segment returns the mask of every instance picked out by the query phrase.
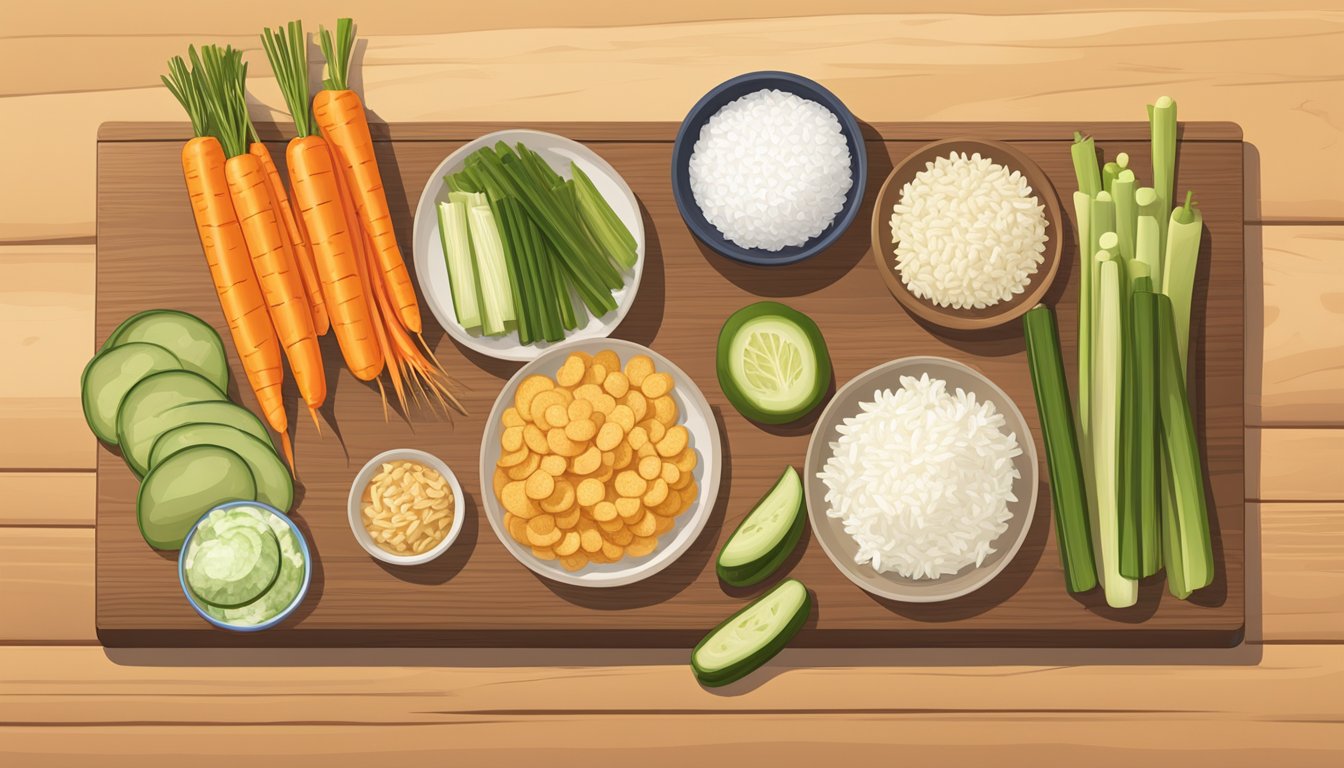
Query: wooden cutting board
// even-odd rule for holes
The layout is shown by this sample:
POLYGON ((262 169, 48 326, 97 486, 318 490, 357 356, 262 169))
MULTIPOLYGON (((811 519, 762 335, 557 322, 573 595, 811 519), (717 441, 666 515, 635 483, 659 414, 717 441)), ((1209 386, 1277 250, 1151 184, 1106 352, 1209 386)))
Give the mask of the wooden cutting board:
MULTIPOLYGON (((330 388, 320 437, 288 385, 286 392, 299 473, 295 518, 312 543, 314 575, 308 599, 285 624, 263 633, 241 634, 215 629, 197 617, 180 594, 175 553, 154 552, 141 540, 134 516, 135 479, 114 451, 99 450, 96 563, 98 636, 105 645, 360 646, 460 645, 686 647, 761 590, 724 588, 712 564, 719 546, 788 462, 800 468, 815 417, 786 427, 762 428, 737 415, 716 384, 714 350, 719 326, 733 310, 765 296, 783 301, 814 317, 829 344, 837 385, 886 360, 923 353, 963 360, 998 383, 1021 408, 1039 445, 1039 426, 1019 324, 979 333, 949 333, 917 323, 889 294, 868 254, 872 200, 894 164, 928 141, 964 135, 1008 141, 1035 159, 1053 181, 1066 210, 1065 260, 1048 300, 1057 309, 1067 361, 1076 357, 1077 261, 1070 200, 1075 187, 1068 148, 1075 128, 1091 133, 1107 158, 1126 150, 1141 179, 1151 179, 1146 123, 943 123, 865 125, 870 168, 863 212, 838 244, 812 260, 783 268, 757 268, 725 260, 701 246, 685 228, 672 199, 669 167, 675 123, 516 124, 454 123, 375 126, 377 151, 401 244, 410 245, 411 212, 433 168, 451 151, 483 133, 513 126, 550 131, 587 143, 621 172, 644 206, 648 261, 639 297, 615 335, 654 347, 694 377, 713 407, 724 436, 723 484, 708 527, 690 551, 660 575, 634 586, 588 591, 543 581, 508 555, 483 517, 476 462, 485 419, 499 390, 517 366, 460 349, 424 310, 426 340, 463 387, 468 415, 447 421, 417 410, 385 419, 378 390, 345 372, 332 336, 322 340, 330 388), (380 564, 359 548, 347 525, 346 498, 353 475, 374 454, 393 447, 417 447, 439 455, 455 469, 467 495, 465 530, 451 552, 429 565, 406 569, 380 564)), ((1177 186, 1195 190, 1207 223, 1197 281, 1192 349, 1199 428, 1208 474, 1217 580, 1188 602, 1173 599, 1158 579, 1143 585, 1138 606, 1120 611, 1107 608, 1099 593, 1067 595, 1054 541, 1047 473, 1043 470, 1037 512, 1025 545, 1004 573, 982 590, 946 604, 890 604, 862 592, 838 572, 808 533, 785 571, 814 590, 817 609, 796 643, 809 646, 1228 646, 1241 642, 1246 618, 1243 347, 1243 159, 1240 127, 1224 123, 1183 123, 1177 186)), ((124 317, 148 307, 188 310, 225 329, 194 228, 179 164, 186 124, 104 124, 98 142, 97 337, 99 344, 124 317)), ((226 332, 237 400, 256 409, 226 332)), ((262 125, 278 159, 289 127, 262 125)))

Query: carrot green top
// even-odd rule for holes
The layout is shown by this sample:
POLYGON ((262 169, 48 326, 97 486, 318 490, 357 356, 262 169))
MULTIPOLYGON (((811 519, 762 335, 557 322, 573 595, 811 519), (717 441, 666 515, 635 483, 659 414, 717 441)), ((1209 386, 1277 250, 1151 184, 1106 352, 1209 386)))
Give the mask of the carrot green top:
POLYGON ((235 157, 246 153, 248 136, 251 126, 243 94, 247 67, 241 60, 241 52, 229 46, 208 45, 203 47, 199 58, 193 50, 188 51, 192 59, 193 72, 202 72, 203 96, 210 122, 228 157, 235 157))
POLYGON ((262 43, 296 127, 297 135, 303 137, 314 135, 309 98, 308 75, 306 52, 307 40, 300 21, 290 21, 283 30, 265 28, 262 35, 262 43))
MULTIPOLYGON (((211 135, 211 127, 201 85, 201 72, 194 68, 189 71, 181 56, 174 56, 168 62, 169 74, 161 76, 161 80, 186 111, 191 122, 194 135, 200 137, 211 135)), ((197 60, 193 45, 190 49, 193 61, 197 60)))
POLYGON ((327 77, 323 84, 327 90, 347 90, 349 66, 355 35, 352 18, 338 18, 334 40, 332 33, 323 27, 319 27, 320 46, 327 64, 327 77))

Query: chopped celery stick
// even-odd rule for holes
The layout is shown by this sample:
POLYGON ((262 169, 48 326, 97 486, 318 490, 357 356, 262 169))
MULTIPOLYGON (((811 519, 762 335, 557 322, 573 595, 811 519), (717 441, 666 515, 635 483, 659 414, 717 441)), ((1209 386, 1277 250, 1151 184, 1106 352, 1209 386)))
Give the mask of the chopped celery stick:
MULTIPOLYGON (((1093 302, 1095 291, 1093 286, 1095 250, 1090 250, 1092 241, 1090 228, 1092 199, 1088 194, 1078 190, 1074 195, 1074 204, 1077 223, 1077 239, 1080 255, 1080 284, 1078 330, 1078 372, 1077 423, 1084 464, 1085 477, 1090 475, 1087 446, 1089 434, 1088 422, 1091 388, 1092 330, 1094 314, 1093 302)), ((1092 159, 1095 165, 1095 155, 1092 159)))
POLYGON ((1156 408, 1158 351, 1156 329, 1156 306, 1147 265, 1136 261, 1129 265, 1133 284, 1131 297, 1130 356, 1126 361, 1130 386, 1126 415, 1130 428, 1126 453, 1126 469, 1129 475, 1124 489, 1132 495, 1126 503, 1126 512, 1133 517, 1121 531, 1121 573, 1130 578, 1142 578, 1155 574, 1161 567, 1160 531, 1158 515, 1159 504, 1157 470, 1160 459, 1156 408))
POLYGON ((1156 192, 1150 187, 1142 187, 1135 190, 1136 218, 1135 259, 1147 265, 1153 284, 1153 292, 1162 292, 1162 277, 1163 271, 1160 244, 1160 230, 1155 214, 1156 192))
POLYGON ((632 268, 636 260, 636 243, 634 237, 598 191, 589 178, 577 164, 571 163, 574 184, 577 194, 578 210, 584 223, 595 240, 614 260, 626 269, 632 268))
POLYGON ((1203 224, 1202 215, 1193 203, 1193 193, 1188 192, 1184 206, 1172 211, 1164 260, 1163 293, 1171 299, 1181 370, 1184 377, 1188 359, 1189 337, 1193 286, 1198 260, 1203 224))
POLYGON ((1119 253, 1127 261, 1135 259, 1136 250, 1136 226, 1135 175, 1132 170, 1125 169, 1120 171, 1112 186, 1112 195, 1115 204, 1116 220, 1116 230, 1119 240, 1119 253))
POLYGON ((1156 214, 1159 222, 1160 237, 1159 244, 1165 246, 1168 229, 1168 216, 1173 202, 1174 176, 1177 141, 1177 105, 1170 97, 1162 96, 1153 104, 1148 106, 1153 177, 1153 187, 1158 197, 1156 214))
POLYGON ((1117 163, 1111 161, 1104 164, 1102 170, 1103 190, 1109 193, 1113 194, 1113 186, 1119 175, 1122 169, 1117 163))
POLYGON ((1101 179, 1097 159, 1094 140, 1090 137, 1085 137, 1079 132, 1075 131, 1071 152, 1078 190, 1089 197, 1094 197, 1101 189, 1101 179))
POLYGON ((1156 300, 1160 363, 1159 368, 1158 409, 1165 460, 1165 477, 1170 483, 1170 505, 1164 497, 1163 514, 1169 517, 1164 525, 1168 538, 1164 541, 1169 587, 1174 596, 1184 599, 1193 591, 1209 585, 1213 580, 1214 566, 1207 505, 1204 489, 1204 473, 1196 434, 1183 380, 1184 368, 1179 359, 1172 302, 1169 297, 1158 294, 1156 300))
POLYGON ((481 326, 480 302, 467 216, 467 205, 463 202, 440 202, 438 206, 439 225, 456 319, 465 330, 481 326))
POLYGON ((1098 253, 1099 268, 1096 341, 1094 350, 1093 453, 1096 503, 1092 510, 1094 553, 1097 558, 1097 571, 1108 605, 1116 609, 1131 606, 1137 602, 1137 581, 1123 577, 1120 567, 1121 441, 1124 339, 1121 312, 1120 265, 1110 253, 1098 253))
POLYGON ((491 208, 487 205, 473 207, 468 213, 471 237, 477 259, 476 266, 481 289, 481 316, 483 332, 488 335, 500 335, 508 332, 505 323, 515 319, 503 245, 491 208))

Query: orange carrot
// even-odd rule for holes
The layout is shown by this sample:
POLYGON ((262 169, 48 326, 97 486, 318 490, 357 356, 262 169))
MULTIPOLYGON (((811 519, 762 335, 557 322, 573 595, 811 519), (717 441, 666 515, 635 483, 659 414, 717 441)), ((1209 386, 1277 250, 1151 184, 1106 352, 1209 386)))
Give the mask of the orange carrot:
POLYGON ((313 323, 316 336, 326 335, 330 325, 328 313, 321 290, 311 250, 305 234, 298 222, 277 168, 266 145, 260 141, 251 143, 248 151, 260 161, 284 226, 281 234, 287 237, 292 249, 295 264, 298 269, 313 317, 313 323))
MULTIPOLYGON (((283 380, 280 351, 259 283, 253 271, 243 232, 232 204, 225 172, 225 152, 219 141, 209 135, 203 93, 203 76, 198 69, 189 73, 180 56, 169 61, 170 76, 162 79, 188 112, 197 135, 183 147, 181 163, 198 233, 219 301, 247 379, 268 424, 279 434, 287 460, 293 467, 293 453, 288 434, 288 424, 281 393, 283 380)), ((191 54, 194 66, 199 62, 193 47, 191 54)))
POLYGON ((410 332, 420 334, 422 327, 417 299, 397 241, 369 129, 366 113, 358 95, 347 87, 348 66, 354 39, 353 23, 349 18, 338 19, 335 39, 326 29, 320 29, 320 42, 328 67, 327 87, 314 96, 313 114, 323 135, 340 161, 350 172, 351 190, 361 224, 371 237, 378 267, 388 287, 397 317, 410 332))

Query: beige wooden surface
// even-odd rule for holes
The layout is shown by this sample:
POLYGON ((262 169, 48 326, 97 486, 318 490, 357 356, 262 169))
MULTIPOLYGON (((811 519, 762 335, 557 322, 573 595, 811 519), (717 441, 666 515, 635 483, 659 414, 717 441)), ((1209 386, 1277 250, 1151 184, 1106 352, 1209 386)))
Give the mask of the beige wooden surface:
POLYGON ((506 765, 579 756, 652 765, 757 761, 771 752, 781 764, 842 758, 1056 763, 1264 765, 1338 764, 1344 744, 1344 317, 1344 10, 1338 2, 1195 1, 1080 5, 1076 2, 949 0, 935 14, 903 11, 903 2, 676 3, 376 4, 354 11, 366 37, 362 83, 369 106, 385 120, 677 120, 703 91, 731 74, 762 67, 792 70, 822 79, 865 120, 1140 120, 1144 102, 1168 92, 1188 119, 1237 121, 1250 144, 1247 171, 1247 480, 1248 514, 1248 643, 1226 652, 1020 651, 786 651, 766 672, 717 695, 695 686, 679 653, 635 649, 597 654, 574 651, 104 651, 93 636, 93 440, 81 422, 77 377, 93 345, 94 136, 103 120, 181 120, 157 79, 164 59, 192 42, 220 40, 251 48, 258 101, 280 104, 251 35, 300 11, 314 28, 327 3, 199 5, 153 1, 136 8, 83 1, 6 7, 0 47, 0 168, 0 474, 0 761, 7 765, 145 765, 158 762, 236 765, 236 755, 282 758, 294 765, 411 761, 454 747, 466 765, 506 765))

